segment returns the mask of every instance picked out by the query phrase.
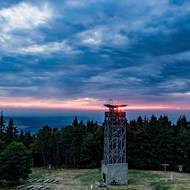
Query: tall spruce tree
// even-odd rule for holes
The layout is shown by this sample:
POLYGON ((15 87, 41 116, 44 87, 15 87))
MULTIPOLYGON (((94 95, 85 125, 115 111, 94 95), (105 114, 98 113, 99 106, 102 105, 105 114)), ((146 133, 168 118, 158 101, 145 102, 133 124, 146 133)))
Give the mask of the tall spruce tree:
POLYGON ((5 128, 5 123, 4 119, 3 112, 1 112, 0 121, 0 135, 4 132, 5 128))
POLYGON ((13 141, 16 140, 17 136, 17 129, 15 124, 14 123, 13 119, 10 119, 7 126, 5 130, 6 134, 6 143, 8 143, 8 144, 13 141))

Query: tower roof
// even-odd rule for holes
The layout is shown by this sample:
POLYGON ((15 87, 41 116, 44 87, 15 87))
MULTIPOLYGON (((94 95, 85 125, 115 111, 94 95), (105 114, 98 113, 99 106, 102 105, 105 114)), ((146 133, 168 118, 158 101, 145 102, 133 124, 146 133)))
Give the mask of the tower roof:
POLYGON ((117 108, 122 108, 128 106, 124 104, 104 104, 105 107, 112 108, 112 109, 117 108))

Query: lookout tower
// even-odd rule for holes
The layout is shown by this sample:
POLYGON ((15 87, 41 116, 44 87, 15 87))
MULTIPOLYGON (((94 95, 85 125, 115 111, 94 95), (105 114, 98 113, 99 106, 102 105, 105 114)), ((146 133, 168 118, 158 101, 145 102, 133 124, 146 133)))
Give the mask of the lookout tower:
POLYGON ((127 106, 128 105, 118 105, 107 104, 103 105, 106 106, 109 110, 105 112, 104 131, 104 157, 102 163, 102 168, 101 172, 102 178, 106 184, 110 184, 114 183, 121 184, 127 184, 128 182, 128 174, 127 153, 127 146, 126 139, 127 141, 126 132, 126 113, 121 109, 123 108, 127 106))

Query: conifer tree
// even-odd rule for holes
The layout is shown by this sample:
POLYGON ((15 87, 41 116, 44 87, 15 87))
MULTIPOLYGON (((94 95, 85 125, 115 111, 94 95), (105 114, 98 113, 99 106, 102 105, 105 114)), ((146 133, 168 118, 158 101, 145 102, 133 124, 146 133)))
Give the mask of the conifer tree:
POLYGON ((5 128, 5 124, 4 119, 3 112, 1 112, 0 121, 0 134, 2 134, 3 133, 5 128))
POLYGON ((6 128, 6 142, 9 143, 15 140, 16 140, 17 134, 17 129, 15 124, 14 123, 13 119, 10 119, 8 123, 8 126, 6 128))
POLYGON ((19 183, 20 179, 25 179, 27 178, 29 173, 31 173, 31 155, 27 149, 23 144, 24 143, 13 142, 12 143, 8 145, 4 151, 0 153, 0 178, 1 180, 5 180, 19 183))

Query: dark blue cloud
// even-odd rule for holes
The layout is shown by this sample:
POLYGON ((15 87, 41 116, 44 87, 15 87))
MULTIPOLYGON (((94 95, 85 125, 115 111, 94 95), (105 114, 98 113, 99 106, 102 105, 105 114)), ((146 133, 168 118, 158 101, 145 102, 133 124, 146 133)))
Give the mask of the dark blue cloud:
POLYGON ((0 3, 0 74, 1 78, 0 83, 0 96, 7 96, 51 98, 63 99, 88 97, 100 99, 106 99, 116 97, 123 99, 127 98, 130 102, 137 100, 151 102, 157 102, 180 101, 181 97, 189 98, 187 95, 190 90, 189 74, 190 72, 190 38, 189 34, 190 30, 189 17, 190 16, 189 1, 169 0, 162 0, 158 1, 146 0, 139 2, 128 0, 111 1, 91 0, 79 1, 75 0, 61 1, 50 1, 9 1, 9 3, 0 3), (18 17, 22 14, 22 18, 18 17))

